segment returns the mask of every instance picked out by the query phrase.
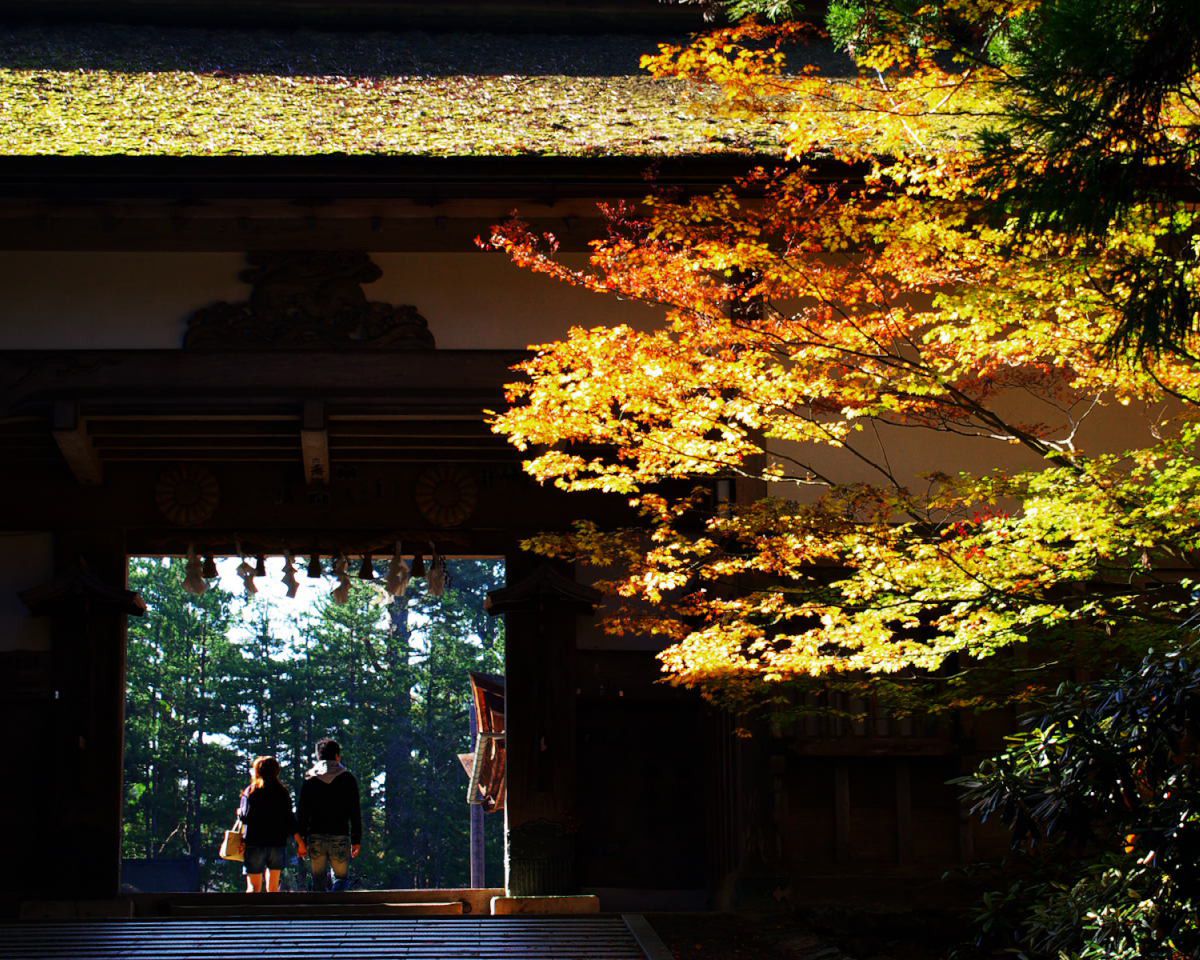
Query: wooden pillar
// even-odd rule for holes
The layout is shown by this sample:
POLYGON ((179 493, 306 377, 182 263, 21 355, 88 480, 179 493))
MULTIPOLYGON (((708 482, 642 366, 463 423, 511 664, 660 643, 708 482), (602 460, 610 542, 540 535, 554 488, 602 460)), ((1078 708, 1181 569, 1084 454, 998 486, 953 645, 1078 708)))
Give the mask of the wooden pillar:
POLYGON ((737 906, 740 884, 747 865, 750 851, 746 825, 747 818, 745 782, 748 770, 753 771, 753 758, 749 754, 750 741, 737 736, 735 718, 727 711, 709 707, 705 709, 705 720, 708 760, 704 781, 708 795, 705 802, 707 827, 706 854, 710 872, 708 883, 716 910, 731 911, 737 906))
MULTIPOLYGON (((485 821, 483 804, 476 802, 468 804, 469 818, 469 883, 472 888, 481 888, 486 885, 485 821)), ((473 750, 478 750, 480 746, 478 740, 479 726, 476 708, 473 704, 468 712, 469 716, 469 740, 473 750)))
POLYGON ((897 759, 894 766, 897 840, 896 855, 897 863, 905 866, 911 864, 914 858, 914 847, 912 811, 911 764, 909 759, 897 759))
POLYGON ((834 766, 834 785, 835 861, 840 864, 846 864, 850 858, 850 813, 851 805, 848 764, 843 760, 836 760, 834 766))
POLYGON ((108 898, 118 894, 120 874, 124 728, 126 617, 145 613, 140 597, 126 590, 127 563, 122 536, 83 538, 59 537, 56 543, 56 579, 21 595, 33 615, 52 617, 51 683, 53 688, 48 773, 52 780, 43 815, 46 872, 26 894, 66 899, 108 898))
POLYGON ((580 615, 591 615, 599 595, 546 564, 530 570, 528 557, 508 558, 509 586, 490 594, 489 611, 505 615, 507 783, 505 805, 506 849, 506 886, 509 896, 566 894, 576 892, 575 848, 578 825, 576 819, 576 722, 575 699, 576 622, 580 615))

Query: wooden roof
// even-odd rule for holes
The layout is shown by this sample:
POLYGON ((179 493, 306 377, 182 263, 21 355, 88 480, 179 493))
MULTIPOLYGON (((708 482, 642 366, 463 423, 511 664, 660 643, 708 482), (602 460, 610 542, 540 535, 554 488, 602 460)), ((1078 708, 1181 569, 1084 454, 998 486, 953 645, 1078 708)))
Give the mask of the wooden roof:
POLYGON ((489 592, 486 607, 490 615, 497 616, 512 611, 536 610, 557 606, 576 610, 581 613, 591 613, 601 600, 601 593, 593 587, 579 583, 555 569, 549 563, 543 563, 521 581, 489 592))
MULTIPOLYGON (((634 35, 587 29, 584 12, 574 19, 534 21, 539 32, 497 33, 471 5, 458 4, 452 31, 363 31, 347 16, 336 31, 297 30, 294 16, 270 29, 203 29, 138 25, 49 23, 0 26, 0 155, 77 156, 472 156, 679 157, 783 153, 776 120, 721 109, 717 85, 650 76, 640 63, 662 43, 683 41, 688 30, 662 25, 634 35)), ((816 43, 789 51, 795 62, 844 76, 853 66, 827 44, 816 43)), ((614 2, 604 6, 643 9, 642 4, 614 2)), ((255 7, 255 3, 220 5, 226 10, 255 7)), ((650 9, 678 11, 680 7, 650 3, 650 9)), ((632 12, 621 22, 626 28, 638 19, 632 12)), ((445 15, 445 4, 422 4, 445 15)), ((522 8, 560 6, 524 2, 522 8)))

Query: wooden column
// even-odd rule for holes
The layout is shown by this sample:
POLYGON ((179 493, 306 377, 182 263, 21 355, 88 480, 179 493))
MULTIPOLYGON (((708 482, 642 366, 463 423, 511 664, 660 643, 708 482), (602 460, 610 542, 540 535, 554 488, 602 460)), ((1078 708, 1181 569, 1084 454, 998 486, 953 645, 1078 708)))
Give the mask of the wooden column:
POLYGON ((578 825, 576 819, 576 726, 575 693, 576 625, 579 615, 590 615, 599 598, 597 592, 581 585, 546 564, 530 569, 528 557, 509 557, 509 578, 511 585, 490 594, 490 613, 505 616, 507 793, 505 802, 506 850, 506 887, 510 897, 576 893, 575 848, 578 825))
POLYGON ((42 895, 62 899, 107 898, 118 894, 120 873, 124 726, 126 618, 146 611, 141 598, 125 589, 128 568, 122 536, 114 534, 83 539, 71 535, 59 537, 56 546, 58 575, 54 581, 21 594, 32 614, 52 617, 51 681, 53 689, 52 720, 48 738, 51 754, 44 763, 52 781, 43 814, 44 861, 49 869, 38 890, 24 890, 26 896, 42 895))
POLYGON ((834 829, 835 861, 839 864, 846 864, 850 858, 850 816, 851 804, 849 774, 849 769, 845 760, 838 759, 834 764, 834 829))
POLYGON ((705 788, 708 794, 705 805, 707 830, 706 855, 710 870, 708 881, 716 909, 723 911, 733 910, 737 904, 739 883, 746 868, 749 853, 745 825, 747 819, 745 782, 747 768, 753 770, 753 759, 749 754, 750 741, 739 737, 736 732, 737 722, 731 713, 709 706, 705 711, 705 725, 708 761, 704 776, 705 788))
MULTIPOLYGON (((474 888, 483 888, 486 884, 485 818, 483 805, 477 802, 473 802, 468 805, 469 817, 469 885, 474 888)), ((469 740, 473 750, 479 749, 478 744, 479 725, 476 708, 473 704, 469 711, 469 740)))
POLYGON ((897 759, 894 763, 897 844, 896 851, 897 863, 903 866, 910 865, 914 858, 914 846, 912 808, 911 763, 909 759, 897 759))

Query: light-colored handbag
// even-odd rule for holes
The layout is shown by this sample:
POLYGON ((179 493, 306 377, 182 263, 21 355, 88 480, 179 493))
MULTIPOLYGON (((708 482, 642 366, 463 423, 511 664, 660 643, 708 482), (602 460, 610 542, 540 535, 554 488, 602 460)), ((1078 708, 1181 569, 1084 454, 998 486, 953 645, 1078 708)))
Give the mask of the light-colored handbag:
POLYGON ((240 862, 244 860, 245 843, 240 819, 234 821, 233 827, 225 832, 219 851, 219 858, 226 860, 240 862))

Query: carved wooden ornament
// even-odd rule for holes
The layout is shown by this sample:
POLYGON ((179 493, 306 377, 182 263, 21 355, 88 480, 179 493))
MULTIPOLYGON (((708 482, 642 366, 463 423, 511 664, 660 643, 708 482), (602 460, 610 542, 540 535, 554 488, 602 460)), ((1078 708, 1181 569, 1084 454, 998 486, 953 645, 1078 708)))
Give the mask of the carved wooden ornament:
POLYGON ((160 474, 155 491, 156 503, 159 510, 170 522, 182 526, 197 526, 209 520, 215 512, 219 501, 219 485, 214 475, 205 468, 193 465, 179 465, 165 470, 160 474))
POLYGON ((439 527, 452 527, 460 525, 470 517, 476 506, 478 490, 475 478, 465 470, 451 466, 437 466, 424 471, 418 478, 415 491, 416 503, 423 516, 431 523, 439 527))
POLYGON ((238 276, 253 288, 247 301, 214 303, 195 312, 190 318, 183 346, 191 350, 276 350, 431 349, 436 345, 425 320, 412 305, 396 305, 368 300, 361 285, 378 279, 383 273, 364 251, 289 251, 285 252, 254 252, 247 255, 248 267, 238 276))

